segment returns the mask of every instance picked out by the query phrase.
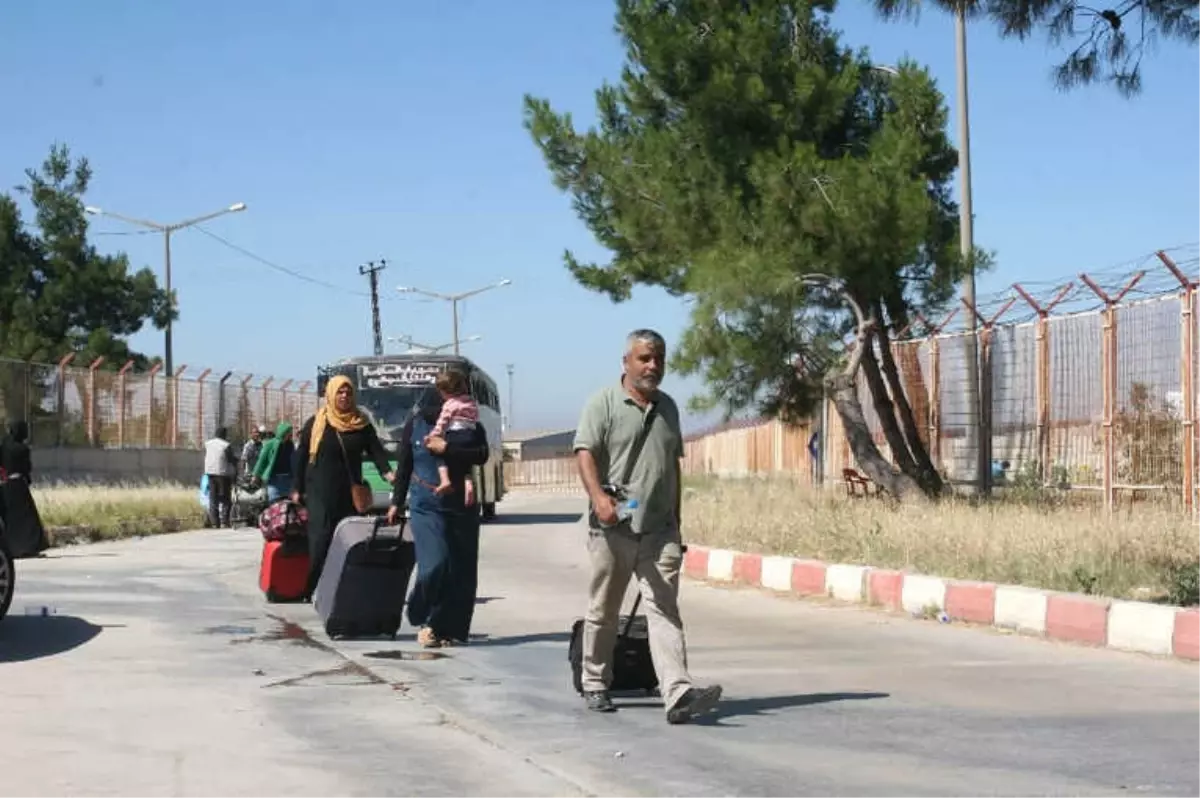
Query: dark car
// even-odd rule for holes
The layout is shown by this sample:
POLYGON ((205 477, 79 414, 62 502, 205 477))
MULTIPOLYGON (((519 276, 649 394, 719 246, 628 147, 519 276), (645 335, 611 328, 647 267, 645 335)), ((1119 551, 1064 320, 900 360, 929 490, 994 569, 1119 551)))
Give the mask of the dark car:
POLYGON ((14 559, 5 539, 3 521, 0 519, 0 621, 6 616, 11 604, 15 588, 16 579, 14 559))

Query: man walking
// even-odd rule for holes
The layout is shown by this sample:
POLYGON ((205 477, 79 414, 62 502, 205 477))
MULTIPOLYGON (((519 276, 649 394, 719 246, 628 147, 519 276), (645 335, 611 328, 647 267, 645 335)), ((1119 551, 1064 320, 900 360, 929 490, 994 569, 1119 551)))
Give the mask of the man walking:
POLYGON ((255 468, 263 447, 266 430, 265 425, 258 425, 252 432, 250 439, 245 442, 241 455, 241 472, 243 476, 251 476, 255 468))
POLYGON ((205 443, 205 471, 208 481, 209 509, 208 508, 209 522, 214 528, 231 527, 230 518, 232 498, 232 483, 237 470, 237 456, 228 438, 227 428, 219 426, 214 437, 205 443))
POLYGON ((680 529, 682 436, 678 409, 673 399, 658 389, 665 370, 666 345, 660 333, 642 328, 627 336, 621 381, 602 389, 591 397, 582 413, 574 442, 581 478, 590 500, 588 546, 592 569, 589 604, 584 623, 582 676, 584 697, 589 709, 602 713, 616 710, 608 691, 620 609, 630 578, 636 577, 646 610, 651 656, 659 678, 668 722, 677 725, 713 709, 721 697, 721 686, 694 687, 687 669, 685 636, 678 606, 679 577, 683 558, 680 529), (618 485, 629 499, 618 503, 610 487, 627 474, 627 484, 618 485))

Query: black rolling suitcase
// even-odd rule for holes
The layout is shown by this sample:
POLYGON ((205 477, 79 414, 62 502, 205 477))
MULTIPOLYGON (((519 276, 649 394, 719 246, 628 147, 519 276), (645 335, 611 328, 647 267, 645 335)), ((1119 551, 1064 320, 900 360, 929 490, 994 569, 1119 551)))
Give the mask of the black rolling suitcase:
MULTIPOLYGON (((629 614, 620 616, 618 624, 618 634, 612 660, 612 682, 607 688, 614 692, 627 692, 642 691, 647 694, 654 694, 660 684, 650 652, 647 617, 636 613, 642 597, 639 592, 629 614)), ((572 680, 575 691, 582 694, 583 619, 577 619, 572 626, 568 650, 568 656, 572 672, 572 680)))
POLYGON ((384 518, 351 516, 337 525, 313 598, 314 607, 323 622, 326 633, 335 638, 394 636, 401 624, 408 586, 415 564, 415 550, 410 531, 403 525, 388 527, 384 518))

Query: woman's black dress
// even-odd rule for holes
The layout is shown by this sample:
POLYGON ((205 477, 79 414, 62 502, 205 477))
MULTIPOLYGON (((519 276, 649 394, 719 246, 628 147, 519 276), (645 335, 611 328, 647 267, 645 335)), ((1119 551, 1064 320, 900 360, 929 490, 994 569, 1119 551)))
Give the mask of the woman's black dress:
POLYGON ((387 455, 373 425, 369 424, 360 430, 342 433, 340 445, 337 431, 330 424, 326 425, 315 462, 309 463, 310 442, 313 423, 311 416, 302 427, 296 447, 293 474, 293 490, 300 494, 308 513, 308 542, 311 561, 307 593, 310 597, 315 589, 336 527, 346 517, 357 514, 354 508, 350 486, 351 475, 360 484, 362 464, 365 456, 370 457, 382 475, 391 472, 387 455))
POLYGON ((49 547, 49 540, 30 489, 32 465, 31 450, 27 443, 14 440, 10 435, 0 446, 0 463, 7 476, 2 488, 5 526, 4 535, 14 558, 24 558, 36 556, 49 547))

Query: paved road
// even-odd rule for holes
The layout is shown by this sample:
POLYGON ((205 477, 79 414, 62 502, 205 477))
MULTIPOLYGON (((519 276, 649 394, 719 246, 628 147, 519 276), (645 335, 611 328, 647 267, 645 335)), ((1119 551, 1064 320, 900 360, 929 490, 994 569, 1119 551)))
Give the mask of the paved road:
POLYGON ((42 561, 20 561, 18 593, 10 617, 0 624, 0 795, 160 795, 577 795, 1034 795, 1200 795, 1200 694, 1196 665, 1071 646, 689 583, 683 597, 694 674, 726 685, 723 713, 707 724, 670 728, 652 702, 636 701, 611 716, 589 715, 569 687, 565 632, 583 604, 584 564, 576 498, 513 495, 499 523, 487 527, 474 645, 423 661, 407 627, 397 642, 363 641, 333 645, 320 633, 309 606, 267 606, 256 593, 258 534, 248 530, 194 533, 55 551, 42 561), (57 613, 45 618, 23 614, 44 604, 57 613))

